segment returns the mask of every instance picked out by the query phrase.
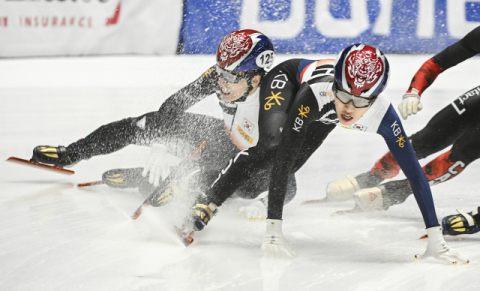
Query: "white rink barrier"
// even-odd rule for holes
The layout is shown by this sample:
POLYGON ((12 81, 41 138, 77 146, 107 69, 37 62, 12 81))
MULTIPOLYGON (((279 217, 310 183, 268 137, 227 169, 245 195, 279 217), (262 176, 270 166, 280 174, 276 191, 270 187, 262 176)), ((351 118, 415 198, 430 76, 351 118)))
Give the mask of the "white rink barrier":
POLYGON ((177 48, 179 33, 181 26, 183 9, 181 0, 28 0, 0 0, 0 57, 17 57, 85 55, 128 54, 175 54, 177 48))

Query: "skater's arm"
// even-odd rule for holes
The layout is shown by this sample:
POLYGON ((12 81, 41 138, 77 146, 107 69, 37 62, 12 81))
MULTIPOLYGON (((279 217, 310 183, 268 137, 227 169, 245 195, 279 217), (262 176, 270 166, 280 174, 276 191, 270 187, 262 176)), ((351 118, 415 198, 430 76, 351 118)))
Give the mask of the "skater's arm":
POLYGON ((381 123, 378 133, 383 136, 391 152, 406 176, 409 182, 423 217, 426 227, 428 228, 439 225, 429 184, 423 171, 416 157, 410 142, 404 130, 400 119, 391 105, 390 106, 381 123))
POLYGON ((167 99, 160 107, 159 112, 164 116, 176 116, 184 113, 187 109, 218 90, 218 75, 215 70, 215 66, 212 66, 197 79, 169 97, 167 99))
POLYGON ((425 62, 417 72, 413 78, 407 93, 417 92, 419 96, 431 85, 440 73, 480 53, 480 26, 479 26, 466 35, 464 38, 448 47, 430 59, 425 62))
POLYGON ((453 44, 438 54, 433 57, 434 62, 438 64, 444 71, 474 56, 480 52, 480 26, 479 26, 470 32, 463 38, 459 41, 453 44))
POLYGON ((310 86, 308 83, 304 83, 301 87, 287 117, 282 133, 281 140, 274 157, 270 178, 270 182, 268 198, 268 219, 282 220, 285 196, 287 192, 288 178, 293 172, 294 165, 296 161, 306 137, 308 126, 317 119, 317 115, 319 111, 319 106, 310 86))

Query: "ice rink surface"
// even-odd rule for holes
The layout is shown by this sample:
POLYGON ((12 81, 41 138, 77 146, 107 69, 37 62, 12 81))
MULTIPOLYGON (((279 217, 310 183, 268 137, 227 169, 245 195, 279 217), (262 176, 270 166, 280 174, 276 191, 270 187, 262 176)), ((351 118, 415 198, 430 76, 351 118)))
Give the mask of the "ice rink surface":
MULTIPOLYGON (((463 290, 477 290, 480 286, 480 235, 446 237, 448 244, 470 260, 470 265, 449 266, 432 259, 415 262, 414 255, 425 251, 426 241, 418 238, 425 233, 422 219, 413 197, 385 212, 331 216, 334 211, 353 208, 353 202, 308 205, 300 205, 303 200, 324 198, 326 183, 350 174, 355 175, 366 171, 388 150, 381 137, 337 128, 297 174, 298 191, 296 197, 284 210, 284 236, 298 255, 292 260, 265 259, 261 257, 260 249, 265 229, 265 221, 249 221, 236 213, 239 207, 247 205, 249 201, 237 199, 228 200, 205 230, 196 234, 194 243, 187 248, 171 232, 171 224, 181 211, 181 207, 148 208, 138 220, 132 221, 129 217, 145 198, 133 190, 114 190, 102 185, 79 190, 77 183, 99 180, 104 171, 115 168, 143 166, 149 152, 148 148, 130 146, 114 154, 92 158, 75 166, 76 175, 67 176, 4 162, 0 165, 0 290, 94 290, 98 291, 131 290, 463 290)), ((1 136, 0 153, 5 161, 10 155, 29 159, 35 145, 67 145, 91 132, 103 124, 157 110, 165 98, 196 78, 214 63, 214 56, 176 56, 172 57, 112 57, 17 59, 0 60, 0 132, 1 136)), ((446 71, 423 96, 424 111, 403 123, 407 133, 411 134, 422 128, 433 114, 479 83, 480 58, 475 58, 446 71)), ((461 208, 468 211, 479 205, 479 183, 480 162, 473 162, 459 177, 432 188, 439 219, 461 208)), ((386 93, 396 107, 415 72, 429 56, 388 55, 393 73, 386 93)), ((220 110, 211 97, 193 110, 218 115, 220 110)), ((276 63, 291 57, 301 57, 296 55, 277 57, 276 63)), ((322 58, 326 56, 315 55, 308 58, 322 58)))

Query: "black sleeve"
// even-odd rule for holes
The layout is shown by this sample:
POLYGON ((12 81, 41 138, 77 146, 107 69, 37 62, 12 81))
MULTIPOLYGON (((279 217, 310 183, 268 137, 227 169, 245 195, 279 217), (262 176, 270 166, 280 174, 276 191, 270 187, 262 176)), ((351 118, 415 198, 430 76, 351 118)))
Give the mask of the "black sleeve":
POLYGON ((315 121, 319 111, 319 106, 310 86, 308 83, 303 83, 288 114, 283 130, 280 144, 274 157, 270 180, 270 184, 268 198, 268 219, 282 219, 283 205, 287 189, 288 178, 291 173, 298 155, 304 143, 308 127, 313 121, 315 121))
POLYGON ((218 75, 215 71, 215 66, 212 66, 196 80, 191 83, 169 97, 167 99, 161 106, 159 110, 162 116, 166 116, 167 119, 184 113, 187 109, 208 96, 218 91, 219 87, 217 81, 218 79, 218 75))
POLYGON ((130 144, 143 145, 149 145, 155 142, 162 142, 162 138, 177 136, 183 132, 186 127, 180 127, 190 121, 190 116, 184 114, 187 109, 204 98, 214 93, 218 90, 218 76, 213 66, 211 67, 196 80, 169 97, 162 105, 158 111, 151 112, 135 118, 127 118, 104 125, 99 128, 85 137, 83 141, 83 151, 88 157, 111 153, 119 150, 130 144), (174 123, 173 119, 177 119, 174 123))
POLYGON ((435 63, 436 63, 445 70, 446 70, 474 56, 480 52, 480 26, 479 26, 470 32, 463 38, 459 41, 453 44, 438 54, 433 57, 435 63))

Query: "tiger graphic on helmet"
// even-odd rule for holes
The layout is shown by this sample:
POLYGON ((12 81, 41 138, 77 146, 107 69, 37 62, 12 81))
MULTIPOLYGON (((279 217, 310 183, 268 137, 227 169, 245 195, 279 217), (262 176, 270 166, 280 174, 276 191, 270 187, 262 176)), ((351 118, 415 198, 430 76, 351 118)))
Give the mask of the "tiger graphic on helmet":
POLYGON ((269 67, 273 64, 274 50, 275 52, 273 45, 267 36, 258 31, 250 29, 245 29, 243 30, 237 30, 230 33, 222 39, 217 49, 217 65, 222 69, 228 71, 242 72, 243 71, 252 71, 269 67), (263 59, 268 53, 268 62, 261 62, 260 59, 263 59))
POLYGON ((351 54, 347 59, 346 65, 349 78, 353 79, 354 89, 352 87, 352 93, 354 93, 355 89, 359 89, 362 91, 374 85, 376 80, 380 77, 383 69, 383 65, 379 57, 376 56, 375 53, 370 50, 366 50, 364 51, 357 51, 351 54))
POLYGON ((337 84, 344 90, 354 95, 362 97, 369 97, 378 96, 385 88, 387 84, 389 76, 389 66, 388 61, 383 53, 375 47, 363 44, 356 44, 348 47, 341 51, 335 63, 335 79, 337 84))

